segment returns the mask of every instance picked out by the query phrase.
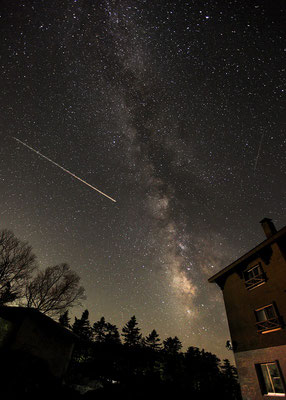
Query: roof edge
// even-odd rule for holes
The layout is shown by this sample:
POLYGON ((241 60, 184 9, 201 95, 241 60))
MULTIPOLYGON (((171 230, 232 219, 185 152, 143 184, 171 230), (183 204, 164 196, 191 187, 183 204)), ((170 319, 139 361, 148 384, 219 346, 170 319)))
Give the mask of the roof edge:
POLYGON ((52 326, 62 334, 72 337, 77 340, 77 335, 67 328, 63 326, 58 322, 54 320, 54 319, 35 308, 29 307, 18 306, 14 306, 2 305, 0 308, 0 317, 6 314, 6 318, 10 313, 10 316, 14 314, 14 315, 18 316, 22 314, 22 317, 26 317, 35 318, 39 321, 44 324, 48 324, 52 326))
POLYGON ((208 282, 212 283, 230 271, 244 261, 260 250, 264 247, 274 242, 279 238, 285 234, 286 234, 286 226, 283 227, 283 228, 278 231, 273 235, 259 244, 242 256, 224 268, 208 279, 208 282))

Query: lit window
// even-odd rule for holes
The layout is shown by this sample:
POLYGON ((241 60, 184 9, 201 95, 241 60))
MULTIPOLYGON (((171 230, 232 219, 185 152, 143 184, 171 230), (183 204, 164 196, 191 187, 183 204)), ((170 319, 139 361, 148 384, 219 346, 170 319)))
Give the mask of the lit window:
POLYGON ((280 320, 275 311, 273 304, 271 304, 262 308, 255 310, 255 314, 257 322, 256 324, 258 332, 265 333, 281 329, 281 325, 280 320))
POLYGON ((282 377, 279 370, 277 362, 271 362, 269 363, 265 363, 257 365, 257 370, 262 391, 263 394, 281 396, 285 396, 285 389, 283 384, 282 377))
POLYGON ((251 289, 255 287, 259 286, 264 283, 265 283, 265 275, 260 264, 258 264, 244 272, 245 285, 247 289, 251 289))

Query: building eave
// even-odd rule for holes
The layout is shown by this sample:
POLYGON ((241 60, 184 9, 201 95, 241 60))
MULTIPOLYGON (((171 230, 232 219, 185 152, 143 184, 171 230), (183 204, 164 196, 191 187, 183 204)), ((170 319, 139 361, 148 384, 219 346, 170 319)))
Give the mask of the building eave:
POLYGON ((285 235, 286 235, 286 226, 285 226, 275 234, 269 238, 265 240, 259 244, 251 250, 242 256, 208 279, 208 282, 213 283, 213 282, 217 282, 218 279, 227 274, 234 269, 243 262, 247 261, 246 260, 254 255, 260 251, 265 247, 275 242, 280 238, 285 235))
POLYGON ((23 307, 11 306, 0 306, 0 316, 8 319, 13 318, 18 321, 28 317, 37 322, 46 329, 50 328, 59 334, 63 336, 72 340, 77 340, 78 336, 71 331, 65 327, 61 325, 50 317, 42 313, 38 310, 34 308, 23 307))

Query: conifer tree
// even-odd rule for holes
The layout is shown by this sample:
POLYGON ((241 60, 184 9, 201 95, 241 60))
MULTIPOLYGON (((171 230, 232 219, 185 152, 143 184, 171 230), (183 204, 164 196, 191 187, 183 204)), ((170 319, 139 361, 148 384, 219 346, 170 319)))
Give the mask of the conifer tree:
POLYGON ((106 331, 106 325, 105 318, 103 317, 101 317, 101 319, 93 324, 93 333, 95 342, 99 343, 103 343, 105 341, 106 331))
POLYGON ((145 338, 144 342, 146 346, 154 350, 158 350, 161 348, 160 339, 158 334, 154 328, 151 333, 145 338))
POLYGON ((237 371, 235 367, 231 365, 229 360, 228 359, 224 359, 223 362, 222 366, 221 364, 221 369, 223 373, 227 378, 232 379, 237 379, 237 371))
POLYGON ((106 326, 106 331, 105 342, 111 344, 111 343, 115 344, 119 344, 121 343, 120 336, 117 326, 109 323, 107 323, 106 326))
POLYGON ((224 391, 227 396, 228 399, 240 399, 241 397, 240 387, 238 381, 238 377, 236 368, 229 363, 231 362, 227 359, 223 359, 223 363, 220 367, 223 375, 223 379, 222 383, 224 388, 224 391))
POLYGON ((181 342, 178 338, 177 336, 173 337, 175 338, 169 337, 163 341, 163 348, 166 353, 172 354, 176 354, 180 351, 182 347, 182 343, 181 342))
POLYGON ((122 331, 122 335, 124 339, 124 344, 131 347, 137 346, 141 344, 142 342, 142 335, 140 332, 140 328, 137 327, 138 323, 137 323, 135 315, 131 317, 131 318, 123 328, 122 331))
POLYGON ((76 316, 74 322, 72 326, 72 331, 77 335, 79 339, 76 343, 73 354, 73 358, 78 362, 82 362, 86 361, 90 357, 92 341, 91 342, 92 334, 89 319, 89 313, 87 309, 82 313, 80 320, 76 316))
POLYGON ((63 326, 67 328, 70 328, 70 322, 69 311, 67 310, 62 314, 60 315, 59 319, 59 323, 63 326))
POLYGON ((104 317, 101 317, 100 321, 95 322, 93 326, 93 333, 95 342, 100 343, 110 343, 108 344, 115 343, 120 343, 120 335, 117 327, 114 325, 108 322, 106 322, 104 317))
POLYGON ((80 339, 86 340, 90 340, 92 334, 89 319, 89 311, 86 309, 82 314, 81 318, 79 319, 75 316, 75 321, 72 327, 72 331, 77 335, 78 335, 80 339))

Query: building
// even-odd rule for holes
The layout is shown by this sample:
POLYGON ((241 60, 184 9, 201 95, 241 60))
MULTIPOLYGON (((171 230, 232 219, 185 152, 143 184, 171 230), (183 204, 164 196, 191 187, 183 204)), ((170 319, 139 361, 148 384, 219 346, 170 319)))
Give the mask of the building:
POLYGON ((226 343, 234 352, 242 394, 244 400, 274 399, 285 397, 286 391, 285 381, 286 375, 286 328, 285 324, 286 318, 286 226, 278 231, 270 219, 264 218, 261 222, 266 237, 264 241, 216 274, 210 278, 209 282, 216 282, 222 289, 231 337, 231 342, 226 343))
POLYGON ((0 351, 1 359, 8 354, 8 360, 12 359, 18 370, 24 366, 27 370, 34 368, 38 374, 50 374, 52 377, 61 379, 66 371, 69 363, 76 338, 76 335, 36 309, 20 307, 10 307, 2 306, 0 309, 0 351), (23 359, 26 360, 24 364, 23 359))

